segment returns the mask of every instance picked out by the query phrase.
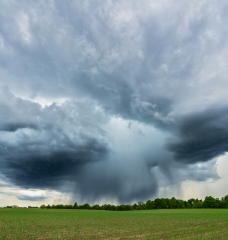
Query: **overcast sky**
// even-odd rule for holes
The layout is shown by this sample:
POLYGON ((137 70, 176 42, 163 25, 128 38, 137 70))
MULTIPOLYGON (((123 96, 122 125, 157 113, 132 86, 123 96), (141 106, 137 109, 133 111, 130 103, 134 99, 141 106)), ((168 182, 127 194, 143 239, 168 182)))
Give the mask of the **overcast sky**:
POLYGON ((195 198, 203 198, 208 195, 219 197, 227 195, 226 188, 228 177, 228 155, 228 100, 227 96, 228 82, 228 1, 196 0, 189 1, 167 0, 127 0, 123 1, 99 0, 88 1, 60 0, 0 0, 0 206, 17 204, 21 206, 60 203, 124 203, 131 203, 160 197, 195 198))

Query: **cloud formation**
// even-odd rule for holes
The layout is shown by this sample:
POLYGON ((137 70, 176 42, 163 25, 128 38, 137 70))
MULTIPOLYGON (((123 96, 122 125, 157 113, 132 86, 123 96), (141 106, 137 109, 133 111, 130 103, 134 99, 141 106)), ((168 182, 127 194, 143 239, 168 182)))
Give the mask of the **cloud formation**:
POLYGON ((228 20, 225 13, 228 6, 226 2, 201 1, 181 2, 175 0, 149 1, 84 1, 20 1, 11 0, 0 3, 0 70, 1 80, 0 109, 0 171, 8 181, 23 188, 50 189, 75 193, 80 198, 93 202, 100 199, 115 199, 116 201, 127 202, 155 197, 162 186, 173 185, 187 180, 204 181, 211 178, 218 179, 215 158, 227 152, 228 139, 226 87, 228 87, 227 76, 228 49, 226 24, 228 20))
POLYGON ((196 113, 187 115, 182 119, 177 132, 178 140, 168 144, 168 150, 174 152, 175 159, 182 162, 192 163, 203 162, 208 161, 214 158, 223 154, 228 151, 228 123, 228 111, 227 107, 223 107, 213 106, 212 108, 196 113))
POLYGON ((91 109, 85 109, 86 102, 77 105, 78 109, 73 104, 74 110, 71 109, 72 105, 66 103, 60 107, 55 104, 42 108, 39 104, 17 98, 6 91, 4 102, 1 109, 5 109, 5 115, 9 122, 11 117, 16 123, 14 129, 2 128, 2 132, 3 136, 1 140, 1 159, 2 173, 16 184, 26 188, 30 187, 43 188, 53 188, 58 187, 58 183, 65 180, 69 180, 79 170, 80 166, 92 162, 101 161, 109 154, 108 145, 102 138, 105 132, 94 123, 90 123, 89 117, 83 115, 83 111, 88 115, 91 109), (33 123, 31 128, 31 122, 33 123))

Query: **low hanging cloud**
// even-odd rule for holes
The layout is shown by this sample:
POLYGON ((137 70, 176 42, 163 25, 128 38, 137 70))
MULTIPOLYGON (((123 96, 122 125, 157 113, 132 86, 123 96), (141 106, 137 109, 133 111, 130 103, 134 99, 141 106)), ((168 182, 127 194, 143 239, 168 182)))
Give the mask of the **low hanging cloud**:
POLYGON ((175 0, 169 1, 145 1, 141 4, 137 1, 87 1, 83 2, 71 1, 23 1, 17 2, 12 0, 10 4, 4 2, 0 3, 0 71, 1 78, 0 109, 0 171, 5 180, 23 188, 50 189, 75 193, 79 198, 92 202, 104 199, 112 199, 123 203, 155 197, 161 187, 177 184, 186 180, 201 181, 219 178, 216 169, 216 158, 227 151, 228 134, 227 129, 227 69, 228 53, 226 24, 228 19, 225 13, 228 6, 226 2, 201 1, 181 2, 175 0))
MULTIPOLYGON (((1 107, 4 108, 6 113, 11 113, 11 117, 19 122, 19 127, 12 131, 7 128, 2 128, 1 147, 1 172, 17 185, 27 188, 31 187, 36 188, 57 188, 61 186, 60 182, 70 180, 78 172, 82 165, 92 162, 101 161, 108 156, 109 152, 108 144, 104 141, 103 137, 105 133, 102 129, 97 127, 93 122, 91 123, 87 120, 88 116, 83 116, 86 103, 84 102, 83 107, 72 103, 70 104, 66 103, 64 107, 60 107, 55 104, 42 108, 39 104, 17 98, 11 94, 7 93, 1 107), (34 122, 35 127, 30 128, 29 122, 34 122), (76 114, 74 114, 76 105, 78 108, 76 114), (73 105, 74 111, 69 110, 73 105), (79 123, 83 120, 83 124, 79 123), (80 111, 80 116, 77 115, 80 111)), ((86 114, 89 115, 89 108, 86 114)), ((9 114, 6 118, 10 119, 9 114)))
POLYGON ((228 107, 216 107, 214 106, 209 109, 204 110, 199 112, 189 114, 179 119, 180 123, 176 134, 178 139, 168 143, 168 150, 174 153, 175 159, 178 161, 185 162, 191 164, 199 162, 205 162, 223 154, 228 151, 228 123, 228 107))
POLYGON ((47 197, 43 196, 33 196, 21 195, 16 197, 20 200, 35 201, 39 201, 47 199, 47 197))

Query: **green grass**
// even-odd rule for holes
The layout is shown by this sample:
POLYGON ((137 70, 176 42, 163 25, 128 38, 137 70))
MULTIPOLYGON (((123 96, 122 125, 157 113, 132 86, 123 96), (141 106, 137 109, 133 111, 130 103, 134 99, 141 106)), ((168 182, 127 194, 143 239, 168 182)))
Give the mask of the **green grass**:
POLYGON ((228 239, 228 209, 200 209, 166 210, 154 210, 132 211, 117 212, 96 210, 67 210, 15 209, 0 209, 0 239, 228 239))

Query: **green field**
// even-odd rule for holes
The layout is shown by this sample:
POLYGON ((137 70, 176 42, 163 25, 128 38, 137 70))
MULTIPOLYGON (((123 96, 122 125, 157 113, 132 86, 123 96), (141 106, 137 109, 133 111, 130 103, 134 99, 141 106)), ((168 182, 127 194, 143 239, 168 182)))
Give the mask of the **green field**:
POLYGON ((0 209, 0 239, 228 239, 228 209, 200 209, 166 210, 160 210, 120 211, 84 210, 75 210, 19 209, 0 209))

